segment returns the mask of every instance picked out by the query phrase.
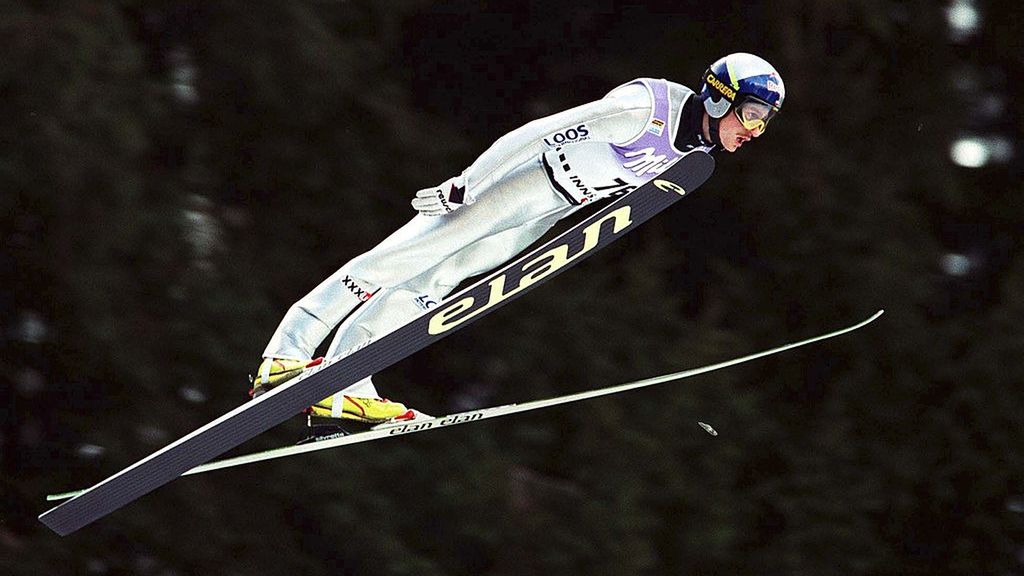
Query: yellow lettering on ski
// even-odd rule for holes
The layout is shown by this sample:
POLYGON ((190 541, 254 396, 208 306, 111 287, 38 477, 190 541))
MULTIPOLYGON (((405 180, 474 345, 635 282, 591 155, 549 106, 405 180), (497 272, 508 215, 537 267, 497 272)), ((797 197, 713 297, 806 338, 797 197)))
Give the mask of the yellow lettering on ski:
POLYGON ((515 287, 506 287, 507 275, 503 274, 488 282, 490 288, 487 301, 475 308, 476 300, 470 295, 442 308, 431 317, 428 327, 428 334, 435 335, 443 333, 471 319, 496 306, 536 283, 548 277, 591 251, 599 244, 601 237, 602 225, 609 220, 613 221, 612 234, 618 234, 631 225, 631 206, 624 205, 592 223, 583 229, 584 240, 582 248, 575 254, 569 257, 569 244, 562 244, 553 248, 524 264, 520 269, 525 273, 515 287))

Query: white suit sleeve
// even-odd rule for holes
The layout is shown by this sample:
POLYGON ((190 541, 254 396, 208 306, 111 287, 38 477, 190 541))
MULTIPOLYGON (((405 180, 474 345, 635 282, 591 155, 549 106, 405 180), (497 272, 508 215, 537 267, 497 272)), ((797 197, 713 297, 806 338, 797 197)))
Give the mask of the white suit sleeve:
POLYGON ((579 135, 581 125, 586 132, 587 140, 620 144, 628 142, 638 135, 646 126, 652 107, 650 96, 642 85, 628 84, 615 89, 602 99, 532 121, 502 136, 469 167, 462 174, 465 180, 467 202, 472 202, 479 191, 485 190, 493 183, 499 181, 519 165, 537 158, 544 152, 558 145, 571 145, 571 141, 556 141, 558 135, 579 135))

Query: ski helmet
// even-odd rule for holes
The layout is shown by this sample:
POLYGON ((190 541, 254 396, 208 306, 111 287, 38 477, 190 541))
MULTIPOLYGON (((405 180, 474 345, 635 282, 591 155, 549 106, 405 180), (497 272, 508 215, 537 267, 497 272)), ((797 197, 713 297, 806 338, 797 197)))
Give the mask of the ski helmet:
MULTIPOLYGON (((780 75, 772 65, 760 57, 746 53, 733 53, 717 60, 706 71, 702 80, 699 96, 711 120, 711 136, 715 144, 721 144, 718 138, 718 123, 732 109, 738 110, 743 104, 749 101, 760 104, 763 109, 759 119, 762 130, 765 124, 780 111, 785 95, 785 87, 780 75)), ((744 117, 737 113, 738 117, 745 125, 749 124, 744 117)))

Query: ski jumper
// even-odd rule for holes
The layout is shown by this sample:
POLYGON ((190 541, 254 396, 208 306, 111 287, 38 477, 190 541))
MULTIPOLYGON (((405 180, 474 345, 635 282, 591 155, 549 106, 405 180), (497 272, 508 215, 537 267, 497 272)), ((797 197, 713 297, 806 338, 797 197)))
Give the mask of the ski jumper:
MULTIPOLYGON (((690 148, 712 149, 700 135, 700 105, 689 88, 665 80, 641 78, 618 87, 602 99, 531 122, 501 137, 465 171, 466 205, 444 216, 431 217, 418 215, 372 249, 344 264, 339 270, 290 307, 265 350, 264 357, 301 360, 310 358, 336 325, 341 324, 327 351, 328 358, 349 353, 401 326, 441 302, 463 279, 495 269, 528 247, 559 220, 597 200, 623 194, 656 177, 690 148)), ((369 379, 346 389, 346 393, 358 396, 369 379)))

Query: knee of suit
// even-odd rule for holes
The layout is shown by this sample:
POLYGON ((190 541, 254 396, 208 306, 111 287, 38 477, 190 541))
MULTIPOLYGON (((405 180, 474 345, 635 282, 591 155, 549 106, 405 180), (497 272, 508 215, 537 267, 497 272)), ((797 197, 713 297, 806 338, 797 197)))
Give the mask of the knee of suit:
POLYGON ((353 261, 342 267, 335 275, 332 279, 338 282, 348 291, 354 294, 361 300, 367 300, 371 296, 378 292, 387 285, 383 278, 374 278, 374 274, 366 274, 371 270, 357 266, 353 266, 353 261))
POLYGON ((402 284, 411 277, 405 267, 390 265, 385 261, 374 261, 369 259, 357 258, 351 261, 341 270, 345 272, 344 276, 368 292, 375 293, 380 289, 389 288, 402 284))

